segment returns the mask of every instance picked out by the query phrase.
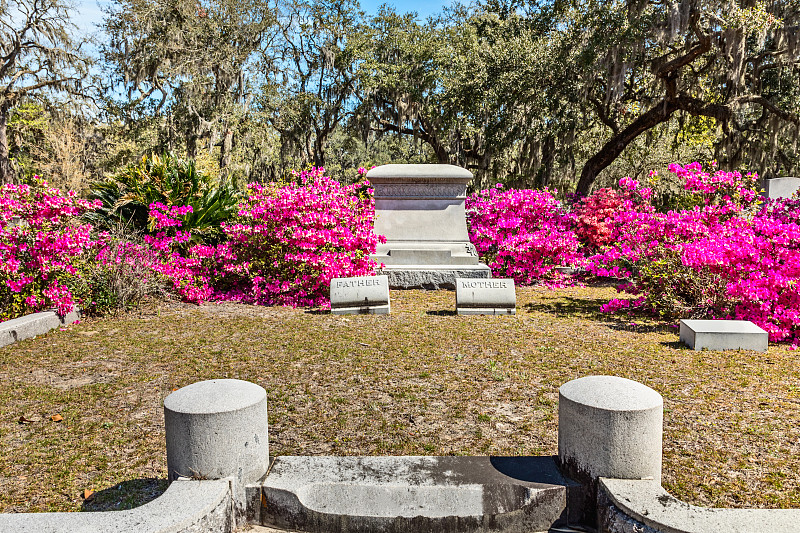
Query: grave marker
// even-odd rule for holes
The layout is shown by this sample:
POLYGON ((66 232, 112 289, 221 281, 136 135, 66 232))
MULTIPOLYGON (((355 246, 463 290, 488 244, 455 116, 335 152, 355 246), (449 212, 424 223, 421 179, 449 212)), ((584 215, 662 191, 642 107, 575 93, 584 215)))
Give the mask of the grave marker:
POLYGON ((512 315, 516 313, 516 297, 514 280, 509 278, 476 279, 464 278, 457 278, 456 283, 456 310, 459 315, 473 314, 494 315, 512 315))
POLYGON ((780 198, 790 198, 800 187, 800 178, 794 177, 783 177, 779 178, 767 179, 765 182, 765 186, 763 195, 767 198, 771 199, 780 198))
POLYGON ((384 275, 374 276, 342 278, 335 278, 331 280, 330 290, 331 314, 390 314, 389 287, 388 277, 384 275))
POLYGON ((759 351, 763 352, 767 350, 768 344, 768 333, 750 321, 736 320, 680 320, 680 341, 695 350, 732 350, 741 349, 759 351))

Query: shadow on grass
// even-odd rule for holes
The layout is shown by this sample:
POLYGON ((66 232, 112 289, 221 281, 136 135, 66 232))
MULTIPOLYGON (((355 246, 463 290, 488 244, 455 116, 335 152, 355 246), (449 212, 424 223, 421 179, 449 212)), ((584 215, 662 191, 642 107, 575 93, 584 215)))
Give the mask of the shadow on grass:
POLYGON ((675 349, 690 349, 687 345, 679 340, 675 341, 668 342, 664 341, 660 343, 663 346, 675 349))
MULTIPOLYGON (((615 322, 609 324, 609 328, 618 331, 627 331, 639 333, 677 333, 677 330, 668 323, 664 322, 658 323, 649 322, 645 324, 636 323, 637 317, 629 317, 625 318, 615 317, 608 317, 615 322)), ((652 320, 652 317, 641 317, 648 320, 652 320)))
POLYGON ((84 501, 80 509, 85 512, 94 512, 124 510, 135 508, 154 500, 160 496, 167 490, 168 484, 167 479, 157 478, 140 478, 122 482, 112 487, 95 492, 90 499, 84 501))
POLYGON ((561 297, 547 302, 540 302, 525 304, 524 309, 528 312, 541 312, 551 314, 558 316, 578 316, 606 321, 610 318, 609 315, 600 311, 601 306, 608 302, 606 298, 585 298, 561 297))
POLYGON ((455 310, 436 310, 434 311, 428 311, 427 310, 426 315, 433 316, 456 316, 457 314, 455 310))
POLYGON ((600 307, 609 301, 605 298, 577 298, 565 296, 548 302, 529 303, 524 306, 525 310, 529 312, 538 312, 567 317, 571 316, 589 319, 604 323, 611 329, 617 331, 625 331, 639 333, 677 333, 677 329, 672 326, 671 322, 665 321, 658 321, 649 315, 641 313, 635 313, 628 315, 616 315, 602 312, 600 307))

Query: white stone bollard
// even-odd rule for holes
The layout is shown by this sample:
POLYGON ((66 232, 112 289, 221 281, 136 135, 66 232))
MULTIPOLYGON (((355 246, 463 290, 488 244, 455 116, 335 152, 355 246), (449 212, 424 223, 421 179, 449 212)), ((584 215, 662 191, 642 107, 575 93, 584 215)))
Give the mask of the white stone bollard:
POLYGON ((181 476, 208 479, 234 478, 236 482, 236 496, 240 503, 245 485, 257 481, 267 472, 269 462, 267 407, 266 392, 262 387, 246 381, 231 379, 216 379, 191 384, 176 391, 165 398, 164 403, 168 477, 171 482, 181 476))
POLYGON ((656 391, 635 381, 613 376, 589 376, 570 381, 559 388, 559 418, 558 437, 559 459, 567 474, 580 482, 594 484, 598 477, 633 479, 651 478, 660 483, 662 459, 663 399, 656 391))

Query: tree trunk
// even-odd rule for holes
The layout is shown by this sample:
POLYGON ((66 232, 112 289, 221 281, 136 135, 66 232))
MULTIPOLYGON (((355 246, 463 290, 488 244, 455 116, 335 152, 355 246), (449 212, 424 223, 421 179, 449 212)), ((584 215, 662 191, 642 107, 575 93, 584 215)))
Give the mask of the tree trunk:
POLYGON ((4 105, 0 107, 0 185, 14 183, 16 177, 16 173, 11 162, 10 158, 7 134, 7 125, 10 112, 10 106, 4 105))
POLYGON ((657 104, 638 118, 626 128, 614 136, 593 156, 584 165, 576 190, 576 194, 588 195, 593 184, 599 173, 611 164, 638 135, 663 122, 667 121, 678 108, 677 103, 673 100, 663 100, 657 104))
POLYGON ((544 188, 549 186, 552 176, 555 152, 555 138, 551 135, 547 135, 542 148, 542 163, 537 176, 538 188, 544 188))
POLYGON ((219 164, 221 173, 226 175, 226 170, 231 162, 231 156, 233 136, 233 129, 226 127, 220 146, 221 146, 219 164))

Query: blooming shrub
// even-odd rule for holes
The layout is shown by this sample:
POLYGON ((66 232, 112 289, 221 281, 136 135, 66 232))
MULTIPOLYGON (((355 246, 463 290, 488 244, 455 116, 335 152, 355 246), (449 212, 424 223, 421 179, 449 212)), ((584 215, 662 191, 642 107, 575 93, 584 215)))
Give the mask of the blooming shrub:
POLYGON ((551 283, 561 283, 564 279, 554 267, 581 264, 582 256, 578 252, 579 243, 573 228, 574 221, 571 215, 565 213, 562 204, 547 190, 505 190, 499 185, 494 188, 477 192, 467 198, 466 205, 468 214, 470 238, 479 253, 487 262, 492 270, 493 275, 513 278, 517 284, 529 284, 540 281, 551 283))
MULTIPOLYGON (((76 302, 89 311, 121 306, 164 284, 187 301, 200 302, 212 299, 233 299, 267 305, 326 305, 331 278, 370 274, 376 265, 369 257, 381 239, 373 234, 374 200, 368 182, 344 186, 324 175, 323 169, 312 169, 295 175, 295 183, 250 184, 248 197, 240 203, 236 216, 219 227, 224 240, 217 244, 198 244, 192 235, 194 207, 152 202, 148 210, 148 233, 141 242, 97 232, 77 218, 97 208, 97 203, 78 199, 73 191, 63 194, 40 180, 31 186, 5 185, 0 190, 0 320, 52 307, 65 314, 76 302)), ((470 238, 496 275, 512 277, 520 284, 563 282, 554 266, 585 264, 592 274, 622 279, 621 289, 635 297, 610 301, 603 309, 610 312, 644 310, 668 318, 730 318, 751 320, 769 332, 771 341, 800 339, 800 199, 756 201, 755 176, 718 171, 705 172, 698 163, 685 166, 671 165, 670 172, 682 181, 691 207, 659 214, 650 203, 650 191, 632 179, 622 179, 619 191, 602 190, 578 204, 573 217, 548 190, 505 190, 500 186, 473 194, 467 200, 470 238), (581 254, 579 235, 594 254, 585 260, 581 254)))
MULTIPOLYGON (((172 287, 173 291, 189 302, 198 303, 208 300, 215 293, 210 284, 214 271, 214 265, 204 265, 204 260, 209 257, 205 249, 215 250, 215 247, 201 245, 189 246, 193 233, 183 229, 184 219, 193 212, 192 206, 168 206, 157 202, 149 205, 149 228, 155 235, 146 235, 142 238, 147 246, 132 246, 127 249, 129 256, 135 257, 172 287)), ((212 251, 210 257, 216 256, 212 251)))
MULTIPOLYGON (((212 252, 224 261, 217 283, 230 297, 267 305, 317 306, 327 304, 330 280, 337 277, 370 275, 377 263, 368 256, 375 251, 379 238, 373 234, 374 200, 371 190, 361 183, 344 186, 326 175, 321 167, 293 174, 298 183, 258 185, 248 185, 249 195, 240 205, 237 216, 223 227, 228 241, 212 252)), ((203 253, 209 256, 212 251, 204 248, 203 253)))
POLYGON ((0 321, 52 308, 62 315, 68 313, 78 301, 74 291, 81 286, 78 282, 94 256, 103 244, 103 239, 94 237, 91 225, 78 223, 77 217, 96 207, 96 203, 77 198, 73 190, 64 194, 58 189, 50 188, 46 182, 37 178, 34 185, 5 185, 0 188, 0 306, 0 321))
POLYGON ((655 212, 649 201, 653 192, 648 188, 640 188, 638 181, 627 178, 623 178, 620 182, 620 189, 603 188, 594 192, 577 203, 574 210, 576 225, 576 235, 581 242, 588 250, 596 250, 616 242, 619 238, 623 223, 617 221, 617 214, 628 212, 655 212))
POLYGON ((771 340, 800 340, 800 226, 796 223, 785 223, 768 215, 759 215, 750 220, 738 216, 718 226, 708 235, 684 246, 682 252, 683 263, 691 268, 710 272, 724 283, 727 304, 719 310, 727 317, 752 321, 768 332, 771 340))
POLYGON ((183 230, 191 233, 193 241, 216 245, 222 237, 221 224, 234 214, 239 199, 237 193, 229 183, 221 183, 213 176, 207 175, 200 171, 192 159, 184 159, 170 153, 162 155, 143 156, 141 160, 118 171, 113 178, 91 184, 90 198, 101 200, 101 206, 85 217, 99 229, 110 229, 116 224, 123 223, 135 232, 154 234, 159 230, 155 226, 151 205, 155 204, 170 207, 192 207, 191 211, 182 212, 180 223, 183 230))
POLYGON ((661 213, 628 211, 616 215, 615 220, 621 227, 619 240, 589 259, 588 269, 598 275, 609 275, 629 279, 620 288, 637 296, 634 300, 612 300, 603 309, 610 312, 634 308, 648 310, 669 318, 703 317, 751 320, 769 333, 771 340, 797 340, 800 335, 797 326, 800 308, 800 253, 800 229, 797 204, 793 201, 769 202, 758 211, 754 186, 756 176, 730 172, 705 173, 698 163, 685 166, 671 165, 670 171, 683 180, 685 189, 701 198, 699 205, 691 209, 661 213))

